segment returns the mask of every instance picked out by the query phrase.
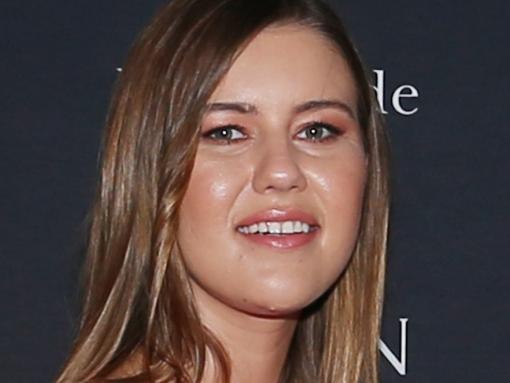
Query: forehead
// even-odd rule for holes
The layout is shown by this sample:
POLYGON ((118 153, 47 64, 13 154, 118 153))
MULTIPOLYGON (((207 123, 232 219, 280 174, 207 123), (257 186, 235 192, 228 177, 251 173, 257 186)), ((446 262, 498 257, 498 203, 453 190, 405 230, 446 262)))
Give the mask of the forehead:
POLYGON ((253 38, 237 58, 211 97, 212 101, 226 101, 230 99, 261 104, 280 103, 284 102, 295 103, 308 99, 335 98, 349 104, 354 108, 356 99, 356 87, 348 65, 336 46, 316 31, 309 27, 293 24, 266 28, 253 38))

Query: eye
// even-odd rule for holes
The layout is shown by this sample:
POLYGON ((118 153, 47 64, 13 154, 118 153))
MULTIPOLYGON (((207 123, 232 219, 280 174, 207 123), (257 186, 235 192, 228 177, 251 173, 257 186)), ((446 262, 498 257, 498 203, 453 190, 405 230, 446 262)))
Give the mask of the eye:
POLYGON ((234 141, 244 140, 246 136, 242 128, 236 125, 224 125, 226 126, 221 126, 210 130, 202 134, 202 137, 209 140, 222 142, 228 144, 234 141))
POLYGON ((297 137, 301 139, 314 141, 318 142, 322 142, 332 140, 339 136, 342 132, 341 130, 327 123, 319 122, 314 121, 314 122, 307 124, 305 128, 300 131, 297 137))

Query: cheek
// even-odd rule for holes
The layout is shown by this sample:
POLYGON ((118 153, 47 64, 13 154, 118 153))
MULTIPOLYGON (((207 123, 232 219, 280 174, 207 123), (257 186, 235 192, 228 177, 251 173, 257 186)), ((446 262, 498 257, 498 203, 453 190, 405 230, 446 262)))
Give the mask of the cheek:
POLYGON ((321 242, 322 258, 323 264, 319 266, 322 270, 317 269, 317 273, 324 276, 323 281, 330 281, 336 275, 340 274, 349 260, 355 245, 359 230, 363 203, 363 198, 366 182, 366 167, 364 154, 358 150, 350 152, 347 151, 333 161, 329 161, 329 167, 316 162, 315 167, 310 169, 310 177, 314 186, 314 196, 323 213, 321 242))
POLYGON ((195 227, 205 227, 210 230, 225 224, 224 219, 228 214, 232 204, 239 190, 242 186, 243 177, 239 166, 232 162, 226 161, 205 160, 198 155, 191 176, 190 182, 182 203, 180 211, 180 216, 181 222, 185 225, 192 225, 195 227))
POLYGON ((227 255, 226 251, 228 238, 232 229, 229 225, 231 208, 244 184, 244 176, 238 163, 226 161, 217 161, 213 158, 203 158, 198 152, 189 184, 179 211, 179 228, 177 238, 179 244, 183 252, 184 261, 192 275, 208 275, 212 276, 221 272, 221 270, 215 270, 217 266, 223 267, 228 266, 229 262, 221 263, 219 254, 227 255))
POLYGON ((347 160, 341 159, 336 161, 336 165, 319 169, 314 175, 314 180, 318 184, 317 191, 324 207, 325 215, 325 219, 331 219, 338 223, 343 223, 350 226, 353 222, 352 217, 358 215, 360 212, 366 180, 366 172, 363 160, 357 157, 349 157, 347 160))
POLYGON ((366 157, 360 140, 354 138, 341 143, 336 152, 327 157, 310 161, 308 165, 308 177, 312 180, 314 192, 317 194, 318 202, 327 214, 332 208, 342 209, 349 206, 354 202, 362 199, 367 177, 367 167, 366 157))

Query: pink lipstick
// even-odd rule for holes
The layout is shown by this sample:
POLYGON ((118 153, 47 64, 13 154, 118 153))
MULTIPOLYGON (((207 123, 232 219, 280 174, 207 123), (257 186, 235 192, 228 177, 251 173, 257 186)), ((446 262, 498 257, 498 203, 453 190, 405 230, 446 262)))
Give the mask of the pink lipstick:
POLYGON ((255 213, 239 222, 236 227, 236 231, 245 239, 253 243, 266 246, 277 249, 294 249, 305 245, 312 241, 317 235, 320 228, 315 217, 311 214, 298 209, 278 209, 274 208, 255 213))

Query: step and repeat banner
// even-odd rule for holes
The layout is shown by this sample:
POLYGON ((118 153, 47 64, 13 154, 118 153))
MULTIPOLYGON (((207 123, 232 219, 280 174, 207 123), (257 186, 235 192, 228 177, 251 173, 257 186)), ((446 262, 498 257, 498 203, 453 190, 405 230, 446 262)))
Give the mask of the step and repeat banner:
MULTIPOLYGON (((380 343, 382 383, 510 382, 510 54, 510 3, 503 1, 413 1, 339 0, 330 2, 343 18, 373 77, 374 89, 388 126, 392 149, 393 171, 393 201, 390 231, 386 295, 382 337, 380 343)), ((0 277, 2 312, 0 319, 0 380, 12 382, 48 382, 53 379, 70 346, 75 321, 77 289, 84 229, 81 223, 93 194, 99 143, 112 86, 134 37, 165 1, 71 1, 55 0, 48 2, 1 2, 2 48, 0 58, 2 80, 0 165, 3 179, 0 190, 0 277)))

